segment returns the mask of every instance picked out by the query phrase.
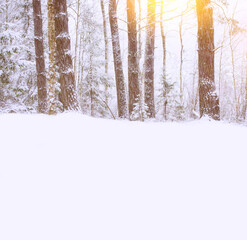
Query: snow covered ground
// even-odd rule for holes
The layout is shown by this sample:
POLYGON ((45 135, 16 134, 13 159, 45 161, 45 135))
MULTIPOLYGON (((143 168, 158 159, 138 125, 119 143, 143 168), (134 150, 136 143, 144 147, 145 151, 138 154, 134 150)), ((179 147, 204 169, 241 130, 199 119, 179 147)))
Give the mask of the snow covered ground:
POLYGON ((122 121, 99 120, 76 114, 65 114, 53 117, 38 115, 0 115, 0 240, 229 240, 247 240, 247 154, 246 149, 247 127, 212 122, 206 120, 184 123, 142 123, 122 121))

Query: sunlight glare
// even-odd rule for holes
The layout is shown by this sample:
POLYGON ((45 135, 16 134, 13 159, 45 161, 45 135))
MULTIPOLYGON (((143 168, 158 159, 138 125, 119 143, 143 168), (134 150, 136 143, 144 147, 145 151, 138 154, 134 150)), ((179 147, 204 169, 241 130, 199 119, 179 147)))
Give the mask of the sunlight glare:
POLYGON ((165 9, 167 7, 170 11, 170 9, 174 9, 180 11, 186 10, 185 9, 187 5, 190 0, 156 0, 157 4, 163 3, 165 9))

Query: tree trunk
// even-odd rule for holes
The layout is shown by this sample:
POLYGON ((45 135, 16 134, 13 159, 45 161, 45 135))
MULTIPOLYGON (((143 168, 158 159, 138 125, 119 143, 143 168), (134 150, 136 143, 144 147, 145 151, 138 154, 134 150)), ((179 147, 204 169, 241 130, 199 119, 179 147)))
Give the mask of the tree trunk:
POLYGON ((211 0, 197 0, 196 3, 197 7, 198 29, 198 57, 199 79, 199 94, 200 116, 207 115, 212 118, 216 120, 220 120, 220 115, 219 100, 216 94, 215 82, 214 77, 214 38, 213 15, 213 10, 210 6, 211 0))
POLYGON ((145 73, 144 74, 145 78, 144 85, 145 99, 145 103, 147 106, 147 116, 151 118, 155 118, 155 114, 154 93, 154 62, 155 40, 155 10, 156 6, 155 1, 151 0, 148 0, 147 6, 147 29, 146 40, 145 61, 145 70, 144 68, 145 73))
MULTIPOLYGON (((5 15, 6 18, 5 19, 6 23, 10 22, 9 21, 8 14, 9 16, 9 9, 8 11, 9 5, 9 0, 5 0, 6 16, 5 15)), ((6 24, 6 25, 7 25, 7 24, 6 24)))
POLYGON ((54 1, 52 0, 48 0, 48 33, 49 53, 49 69, 48 90, 48 113, 51 114, 55 114, 56 112, 56 95, 55 91, 56 85, 56 42, 55 44, 56 39, 55 34, 55 22, 54 5, 54 1))
POLYGON ((137 58, 138 58, 139 76, 139 87, 140 91, 139 102, 139 120, 143 122, 145 118, 146 115, 145 110, 146 112, 144 103, 145 102, 144 97, 144 78, 142 72, 141 65, 140 67, 142 55, 142 25, 141 27, 142 19, 142 4, 141 0, 138 0, 138 53, 137 58))
POLYGON ((88 75, 90 87, 90 115, 93 117, 95 117, 95 113, 94 106, 95 105, 94 100, 94 95, 93 78, 93 55, 94 54, 90 53, 89 62, 89 70, 88 75))
POLYGON ((236 115, 236 120, 238 119, 239 115, 239 109, 237 97, 237 92, 236 81, 235 64, 235 59, 234 52, 235 50, 233 44, 233 27, 232 25, 228 27, 230 28, 229 31, 229 45, 231 53, 231 62, 232 72, 232 76, 234 92, 234 99, 236 115))
POLYGON ((179 25, 179 29, 180 45, 181 49, 180 50, 180 104, 183 104, 183 55, 184 51, 183 38, 183 15, 181 15, 181 20, 179 25))
POLYGON ((161 1, 160 12, 160 26, 162 42, 163 54, 162 73, 164 78, 166 75, 166 36, 165 36, 163 20, 164 20, 163 16, 164 12, 164 3, 165 2, 161 1))
POLYGON ((129 103, 129 114, 130 118, 136 105, 138 104, 140 95, 139 76, 138 58, 137 47, 137 25, 135 7, 135 0, 127 0, 127 14, 128 36, 128 71, 129 103))
POLYGON ((244 107, 244 111, 243 116, 244 114, 244 120, 246 120, 247 106, 247 53, 246 55, 246 59, 245 60, 246 64, 245 69, 246 67, 245 72, 246 76, 245 77, 245 96, 244 107))
POLYGON ((70 37, 69 38, 68 21, 67 4, 66 0, 54 0, 55 16, 55 22, 56 44, 56 59, 58 68, 61 93, 60 98, 63 105, 64 110, 73 110, 77 111, 80 110, 79 104, 77 98, 76 88, 75 83, 75 79, 71 54, 70 37))
POLYGON ((78 52, 78 40, 79 30, 80 14, 80 0, 77 0, 77 8, 75 12, 76 14, 76 21, 75 38, 75 49, 74 64, 74 68, 75 82, 78 77, 78 73, 77 66, 78 62, 77 58, 78 52))
POLYGON ((218 85, 219 83, 219 102, 221 102, 221 93, 222 77, 222 68, 223 52, 223 48, 225 40, 225 33, 226 29, 224 27, 224 33, 223 38, 221 44, 220 50, 219 65, 219 73, 218 75, 219 81, 218 85))
POLYGON ((112 42, 113 56, 114 60, 115 74, 116 83, 117 95, 118 110, 118 114, 120 118, 126 118, 127 116, 127 105, 126 94, 124 78, 122 62, 121 57, 121 53, 119 35, 117 17, 117 9, 116 0, 110 0, 109 3, 109 17, 111 30, 112 42))
POLYGON ((43 40, 42 19, 41 4, 40 0, 33 0, 33 8, 34 28, 34 40, 35 44, 36 64, 37 77, 38 93, 38 111, 41 113, 46 113, 47 111, 47 89, 46 74, 45 70, 44 51, 43 40))
POLYGON ((163 54, 162 71, 162 75, 163 97, 163 102, 164 100, 163 107, 163 116, 166 121, 167 119, 167 115, 166 111, 167 107, 167 90, 166 67, 166 38, 164 30, 163 18, 164 10, 164 1, 161 1, 160 4, 161 4, 160 9, 160 24, 161 36, 162 42, 163 54))
MULTIPOLYGON (((105 9, 104 0, 101 0, 101 9, 103 21, 104 40, 105 46, 105 74, 108 80, 108 38, 107 29, 106 18, 105 9)), ((108 106, 108 84, 106 81, 105 88, 105 101, 108 106)))
MULTIPOLYGON (((139 8, 138 13, 139 14, 138 17, 138 63, 140 69, 140 61, 142 57, 142 36, 141 27, 142 15, 142 11, 141 0, 138 0, 138 4, 139 8)), ((139 73, 140 75, 142 74, 140 73, 139 73)))

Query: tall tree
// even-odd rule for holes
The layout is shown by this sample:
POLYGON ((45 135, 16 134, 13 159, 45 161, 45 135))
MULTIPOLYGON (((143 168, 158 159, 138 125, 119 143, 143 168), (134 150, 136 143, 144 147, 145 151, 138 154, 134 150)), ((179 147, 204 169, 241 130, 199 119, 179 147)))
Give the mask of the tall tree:
POLYGON ((163 56, 162 69, 162 74, 165 78, 166 74, 166 51, 167 53, 166 48, 166 38, 164 28, 164 22, 163 24, 164 18, 164 1, 161 1, 160 4, 160 27, 162 43, 163 56))
POLYGON ((73 9, 75 14, 76 14, 75 22, 76 20, 75 28, 75 49, 74 62, 74 66, 75 82, 77 78, 78 80, 78 72, 77 68, 78 60, 77 61, 78 53, 78 45, 79 31, 80 15, 81 15, 80 10, 80 0, 77 0, 77 6, 76 10, 74 9, 73 9))
POLYGON ((155 113, 154 94, 154 62, 155 40, 155 14, 156 4, 155 0, 148 0, 147 7, 147 29, 146 40, 145 61, 145 67, 144 71, 145 71, 144 75, 145 79, 144 85, 145 97, 145 103, 147 106, 147 113, 148 117, 153 118, 155 117, 155 113))
POLYGON ((243 116, 244 114, 244 118, 246 121, 247 106, 247 55, 246 53, 245 60, 246 64, 245 69, 245 75, 246 73, 245 80, 245 96, 244 107, 243 116))
POLYGON ((8 11, 9 12, 8 10, 9 6, 9 0, 5 0, 5 9, 6 11, 5 20, 7 24, 9 20, 8 14, 9 15, 8 11))
POLYGON ((48 34, 49 54, 49 68, 48 89, 48 113, 51 114, 55 114, 56 112, 56 96, 55 92, 56 84, 56 45, 55 40, 56 42, 55 31, 55 23, 54 4, 54 0, 48 0, 48 34))
POLYGON ((197 13, 198 25, 198 57, 199 79, 199 94, 200 116, 207 115, 211 117, 216 120, 220 120, 220 114, 219 101, 218 97, 216 93, 214 70, 214 59, 215 55, 214 50, 214 35, 213 14, 213 10, 211 6, 210 7, 211 0, 196 0, 197 13))
POLYGON ((113 56, 114 60, 115 74, 116 83, 117 95, 118 110, 118 114, 120 118, 126 118, 127 116, 127 105, 126 94, 124 78, 122 62, 121 57, 121 53, 119 35, 118 25, 117 18, 117 5, 116 0, 110 0, 109 3, 109 17, 111 30, 112 42, 113 56))
MULTIPOLYGON (((142 57, 142 33, 141 28, 142 28, 141 24, 142 20, 142 5, 141 0, 138 0, 138 8, 139 6, 138 11, 138 63, 140 68, 140 61, 142 57)), ((140 74, 141 76, 141 73, 140 74)))
POLYGON ((138 57, 137 46, 137 24, 135 8, 135 0, 127 0, 127 15, 128 37, 128 71, 129 103, 129 112, 130 118, 132 114, 136 105, 138 105, 139 101, 140 94, 139 77, 138 57))
POLYGON ((147 114, 146 112, 147 106, 145 105, 144 94, 144 78, 142 72, 141 65, 140 67, 142 56, 142 1, 140 0, 138 0, 138 55, 137 53, 138 58, 139 76, 139 86, 140 90, 139 103, 139 110, 137 114, 137 119, 141 120, 139 121, 144 121, 145 118, 147 118, 147 114))
POLYGON ((59 75, 59 79, 61 91, 60 98, 63 105, 64 110, 80 110, 80 109, 77 97, 75 79, 74 73, 71 53, 71 49, 68 25, 67 0, 54 0, 55 18, 55 23, 56 45, 56 60, 58 68, 59 75))
MULTIPOLYGON (((107 79, 106 80, 107 82, 108 78, 108 65, 109 67, 108 58, 109 60, 108 53, 108 36, 107 25, 105 9, 105 5, 104 0, 100 0, 101 5, 101 9, 103 21, 103 27, 104 37, 105 53, 105 74, 107 79)), ((105 101, 108 106, 108 84, 106 81, 105 87, 105 101)))
POLYGON ((167 97, 168 93, 167 80, 167 71, 166 62, 167 56, 166 58, 167 53, 166 44, 166 37, 164 29, 164 22, 163 24, 164 18, 164 1, 161 1, 160 4, 160 25, 162 44, 163 55, 162 70, 162 89, 163 107, 163 116, 166 121, 167 117, 166 111, 167 107, 167 97))
POLYGON ((33 9, 34 29, 34 39, 35 45, 36 65, 37 76, 38 94, 38 111, 41 113, 46 113, 47 111, 47 86, 46 75, 45 66, 44 53, 43 36, 42 15, 41 8, 41 4, 40 0, 33 0, 33 9))
POLYGON ((240 107, 238 103, 237 85, 236 68, 235 57, 235 53, 236 49, 234 49, 234 39, 239 31, 240 30, 237 24, 237 21, 233 18, 235 18, 235 14, 237 5, 236 5, 233 12, 232 16, 233 17, 226 22, 228 22, 229 34, 229 46, 231 54, 231 60, 232 76, 234 92, 234 97, 236 112, 236 119, 238 119, 240 114, 240 107))
POLYGON ((180 45, 181 49, 180 47, 180 104, 183 104, 183 58, 184 52, 183 35, 183 14, 181 14, 181 20, 179 26, 179 31, 180 45))

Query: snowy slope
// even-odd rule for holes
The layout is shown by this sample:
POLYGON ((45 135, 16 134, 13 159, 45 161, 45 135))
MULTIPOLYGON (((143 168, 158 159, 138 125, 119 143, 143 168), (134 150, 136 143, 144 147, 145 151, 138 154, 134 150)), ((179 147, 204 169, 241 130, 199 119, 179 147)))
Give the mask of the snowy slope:
POLYGON ((247 210, 247 168, 246 145, 247 127, 211 122, 205 120, 188 123, 141 123, 122 121, 99 120, 75 114, 65 114, 53 117, 39 115, 0 115, 0 240, 229 240, 247 240, 247 210))

